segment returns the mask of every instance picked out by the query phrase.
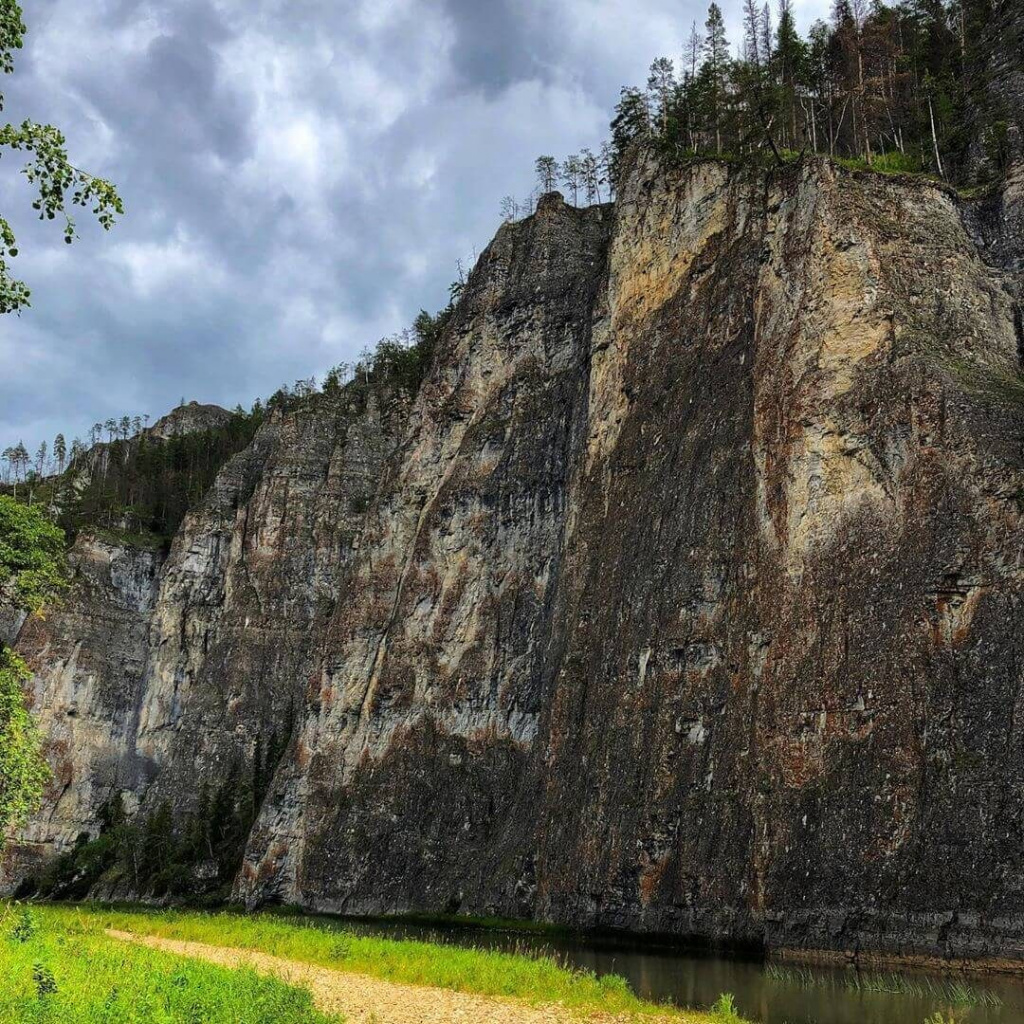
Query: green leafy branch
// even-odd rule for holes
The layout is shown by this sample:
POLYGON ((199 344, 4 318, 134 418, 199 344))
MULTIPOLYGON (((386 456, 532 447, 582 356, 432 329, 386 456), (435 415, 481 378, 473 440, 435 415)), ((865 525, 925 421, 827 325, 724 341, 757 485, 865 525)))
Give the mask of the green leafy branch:
MULTIPOLYGON (((91 212, 106 231, 112 227, 116 216, 124 213, 123 203, 114 185, 105 179, 94 176, 70 163, 63 133, 57 127, 26 120, 19 125, 7 124, 0 126, 0 158, 4 149, 28 153, 32 157, 22 170, 38 194, 32 205, 41 220, 64 219, 64 241, 70 245, 76 236, 74 219, 68 212, 69 207, 91 207, 91 212)), ((10 276, 7 260, 19 255, 14 232, 6 218, 0 216, 0 314, 17 311, 29 304, 30 292, 24 283, 10 276)), ((0 0, 0 72, 7 74, 13 71, 13 52, 22 47, 26 28, 22 20, 22 11, 16 0, 0 0)), ((0 93, 0 110, 3 110, 3 97, 0 93)))
MULTIPOLYGON (((0 0, 0 73, 8 74, 13 71, 13 50, 23 48, 23 38, 27 28, 22 19, 22 11, 16 0, 0 0)), ((3 110, 3 97, 0 93, 0 110, 3 110)))

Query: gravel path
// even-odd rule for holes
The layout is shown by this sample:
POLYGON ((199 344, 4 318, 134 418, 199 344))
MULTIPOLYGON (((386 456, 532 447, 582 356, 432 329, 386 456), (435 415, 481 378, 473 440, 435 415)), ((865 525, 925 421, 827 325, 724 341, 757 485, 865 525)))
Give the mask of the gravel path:
MULTIPOLYGON (((583 1020, 597 1024, 612 1024, 627 1019, 606 1014, 579 1015, 557 1006, 534 1007, 523 1003, 442 989, 397 983, 359 974, 336 971, 310 964, 276 957, 255 951, 147 936, 116 930, 107 930, 106 934, 113 938, 207 961, 230 968, 247 966, 309 989, 318 1008, 325 1012, 344 1015, 351 1024, 512 1024, 566 1024, 583 1020)), ((659 1018, 644 1016, 644 1024, 681 1024, 688 1018, 682 1014, 659 1018)))

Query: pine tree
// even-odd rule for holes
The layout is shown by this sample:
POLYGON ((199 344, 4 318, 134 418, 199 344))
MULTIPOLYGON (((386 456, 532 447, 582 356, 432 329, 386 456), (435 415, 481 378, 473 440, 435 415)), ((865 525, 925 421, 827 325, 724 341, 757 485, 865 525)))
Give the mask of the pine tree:
POLYGON ((582 151, 580 157, 581 174, 582 182, 588 204, 599 203, 601 199, 600 187, 601 183, 601 176, 599 160, 588 147, 582 151))
POLYGON ((572 154, 564 160, 561 166, 562 182, 572 194, 574 206, 578 206, 578 199, 582 176, 581 169, 581 157, 577 154, 572 154))
POLYGON ((53 454, 57 461, 57 470, 58 474, 63 474, 67 455, 67 449, 65 439, 63 433, 58 433, 54 439, 53 450, 53 454))
POLYGON ((600 171, 600 184, 608 185, 608 199, 614 199, 616 188, 615 182, 612 172, 614 160, 614 148, 611 141, 606 140, 602 142, 598 156, 598 163, 600 171))
POLYGON ((686 134, 690 151, 695 151, 699 148, 697 134, 699 122, 700 94, 698 75, 703 63, 703 40, 698 30, 696 21, 693 21, 683 52, 683 78, 680 89, 680 99, 684 114, 684 123, 682 127, 686 134))
POLYGON ((779 0, 779 16, 774 57, 775 77, 778 90, 778 107, 781 121, 785 128, 784 144, 796 150, 805 141, 806 129, 798 129, 799 108, 798 97, 798 84, 803 78, 806 59, 806 48, 796 29, 791 0, 779 0))
POLYGON ((28 451, 22 441, 20 441, 13 449, 13 457, 12 462, 14 470, 14 497, 17 498, 17 484, 24 479, 24 475, 30 464, 30 459, 28 451))
POLYGON ((677 85, 674 65, 671 59, 661 56, 653 62, 650 69, 647 85, 648 106, 653 122, 662 138, 667 137, 677 85))
POLYGON ((650 139, 650 112, 645 95, 637 88, 622 88, 614 119, 611 124, 612 140, 611 144, 610 179, 613 185, 617 185, 621 178, 624 168, 624 162, 627 154, 635 142, 650 139))
POLYGON ((714 127, 716 153, 722 154, 722 133, 728 85, 729 61, 729 47, 722 13, 717 3, 712 2, 709 7, 705 28, 704 51, 705 65, 708 70, 709 97, 712 121, 714 127))
POLYGON ((543 194, 550 193, 556 189, 559 177, 560 168, 556 159, 548 154, 537 158, 535 168, 538 186, 543 194))
POLYGON ((501 212, 502 220, 506 223, 511 223, 517 220, 519 208, 516 198, 512 195, 505 195, 501 201, 501 212))

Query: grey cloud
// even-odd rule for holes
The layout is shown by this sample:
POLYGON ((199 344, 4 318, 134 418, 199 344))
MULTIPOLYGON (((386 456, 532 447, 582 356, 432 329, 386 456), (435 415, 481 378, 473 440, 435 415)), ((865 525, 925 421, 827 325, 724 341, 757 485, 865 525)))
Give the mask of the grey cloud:
POLYGON ((550 77, 550 67, 557 54, 558 42, 538 13, 534 4, 512 0, 495 0, 489 3, 481 3, 476 0, 446 0, 446 8, 456 31, 456 42, 452 52, 453 64, 461 88, 479 88, 492 95, 515 82, 550 77))

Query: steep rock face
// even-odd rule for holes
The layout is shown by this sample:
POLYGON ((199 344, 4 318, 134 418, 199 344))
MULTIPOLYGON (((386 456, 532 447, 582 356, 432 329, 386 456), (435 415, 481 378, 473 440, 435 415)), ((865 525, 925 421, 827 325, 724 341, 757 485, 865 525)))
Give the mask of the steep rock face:
MULTIPOLYGON (((206 778, 227 776, 275 732, 290 738, 251 835, 236 894, 338 911, 462 910, 788 945, 1024 956, 1020 595, 1024 412, 1021 373, 1019 190, 967 206, 938 185, 843 172, 820 160, 771 176, 708 162, 669 173, 642 161, 614 205, 578 211, 549 196, 532 219, 504 227, 479 261, 413 408, 316 408, 268 424, 186 521, 160 574, 120 778, 146 804, 169 798, 183 813, 206 778)), ((36 688, 55 688, 60 660, 38 657, 36 688)))
POLYGON ((121 774, 131 759, 134 725, 148 654, 148 619, 156 597, 161 553, 137 549, 89 532, 79 535, 68 559, 76 580, 72 596, 58 610, 50 611, 45 619, 30 618, 21 627, 16 646, 34 673, 28 700, 45 737, 47 757, 53 773, 42 810, 6 851, 0 879, 17 880, 37 869, 55 853, 69 849, 83 832, 94 836, 100 828, 103 808, 121 789, 121 774))
POLYGON ((553 194, 527 224, 504 227, 476 267, 436 363, 437 373, 424 385, 404 447, 391 461, 336 610, 303 713, 303 724, 255 833, 239 891, 295 899, 326 908, 357 910, 455 904, 463 887, 486 888, 492 859, 503 857, 520 836, 512 821, 523 771, 535 743, 550 681, 564 534, 570 514, 568 491, 585 417, 591 317, 599 299, 611 209, 573 210, 553 194))
POLYGON ((251 447, 229 461, 201 505, 187 515, 167 557, 105 542, 88 534, 79 538, 71 555, 76 584, 64 608, 44 620, 32 619, 22 627, 17 646, 35 672, 30 699, 39 714, 54 775, 40 814, 8 844, 0 872, 0 883, 9 890, 56 853, 65 852, 83 832, 96 836, 109 798, 120 794, 128 810, 150 810, 167 800, 179 820, 193 808, 204 790, 234 789, 253 774, 254 760, 285 744, 304 688, 304 665, 319 648, 316 631, 335 595, 335 578, 349 556, 386 455, 406 413, 400 401, 383 417, 375 395, 356 394, 273 417, 261 429, 251 447))
POLYGON ((966 61, 962 83, 966 108, 964 122, 968 145, 963 155, 965 162, 963 167, 957 167, 954 159, 948 160, 946 169, 958 181, 988 182, 1000 176, 1003 163, 1024 162, 1024 64, 1019 56, 1024 50, 1024 9, 1018 0, 969 0, 958 8, 966 18, 965 38, 961 42, 966 61))
POLYGON ((1010 133, 1010 144, 1017 159, 1024 160, 1024 64, 1021 60, 1021 54, 1024 50, 1024 11, 1017 0, 991 0, 990 16, 987 18, 979 51, 987 56, 984 68, 980 69, 980 79, 986 92, 993 111, 1006 122, 1010 133))
POLYGON ((773 181, 706 164, 667 179, 644 167, 618 202, 613 227, 550 202, 530 225, 503 233, 482 259, 441 366, 384 491, 353 577, 362 582, 338 609, 299 735, 255 830, 238 893, 345 911, 441 908, 533 915, 569 922, 827 947, 864 945, 977 953, 1016 949, 1021 895, 1014 840, 1020 829, 1017 637, 1022 422, 1013 280, 984 261, 954 197, 941 188, 841 174, 820 163, 773 181), (514 395, 505 381, 511 359, 545 358, 513 368, 514 395))
POLYGON ((327 612, 337 596, 338 578, 348 560, 386 456, 396 446, 391 436, 402 415, 383 418, 373 395, 365 407, 361 401, 339 408, 329 403, 276 419, 259 432, 253 447, 229 462, 200 508, 188 515, 176 538, 162 576, 151 625, 151 657, 142 700, 135 748, 154 782, 148 800, 169 799, 179 811, 188 808, 203 781, 218 786, 228 773, 250 768, 258 743, 264 752, 289 735, 327 612))
POLYGON ((1010 948, 1022 894, 1013 837, 1020 830, 1017 629, 1022 427, 1015 310, 1007 280, 983 263, 949 193, 823 171, 759 187, 716 170, 690 175, 678 190, 647 191, 642 178, 622 200, 609 290, 620 299, 613 347, 621 367, 622 421, 603 460, 579 482, 577 528, 569 546, 584 552, 566 597, 567 647, 545 730, 537 899, 545 915, 594 923, 817 946, 927 947, 971 951, 1010 948))

